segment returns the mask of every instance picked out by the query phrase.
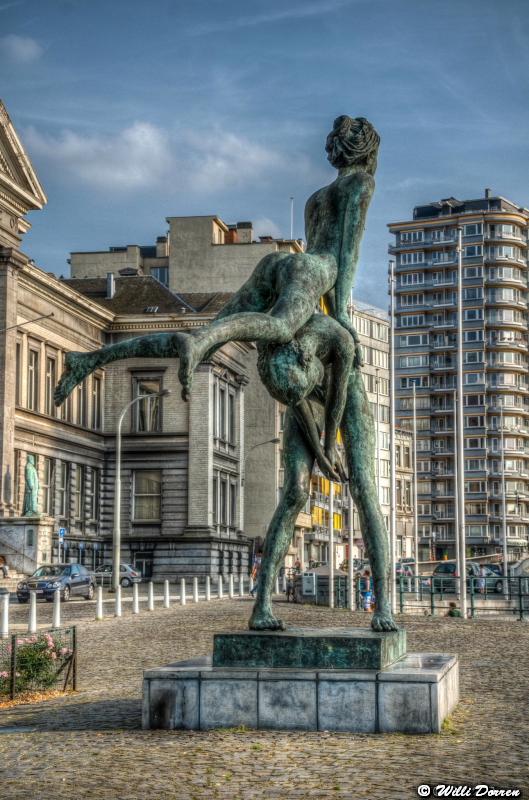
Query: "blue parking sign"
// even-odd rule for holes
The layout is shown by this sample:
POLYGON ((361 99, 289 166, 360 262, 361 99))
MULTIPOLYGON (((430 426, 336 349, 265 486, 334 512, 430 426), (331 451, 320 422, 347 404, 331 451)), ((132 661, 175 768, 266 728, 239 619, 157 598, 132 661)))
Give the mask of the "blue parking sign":
POLYGON ((59 538, 61 541, 64 540, 65 535, 66 533, 66 529, 64 528, 60 528, 59 531, 59 538))

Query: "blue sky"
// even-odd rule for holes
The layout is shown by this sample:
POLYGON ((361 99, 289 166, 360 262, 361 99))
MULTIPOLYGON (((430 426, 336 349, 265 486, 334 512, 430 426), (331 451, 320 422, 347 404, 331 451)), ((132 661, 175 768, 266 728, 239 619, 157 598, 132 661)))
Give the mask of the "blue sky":
POLYGON ((480 196, 486 186, 529 207, 529 4, 524 0, 349 0, 192 0, 104 0, 0 0, 0 61, 2 96, 49 197, 46 210, 31 215, 33 230, 25 238, 24 250, 44 269, 66 275, 68 252, 130 243, 149 244, 166 230, 165 216, 217 213, 228 222, 253 218, 259 233, 290 235, 289 196, 295 196, 295 236, 303 237, 303 204, 311 192, 333 179, 334 172, 325 160, 324 141, 335 115, 368 116, 382 136, 376 193, 370 209, 355 292, 357 298, 386 307, 387 222, 409 217, 413 205, 452 195, 462 198, 480 196))

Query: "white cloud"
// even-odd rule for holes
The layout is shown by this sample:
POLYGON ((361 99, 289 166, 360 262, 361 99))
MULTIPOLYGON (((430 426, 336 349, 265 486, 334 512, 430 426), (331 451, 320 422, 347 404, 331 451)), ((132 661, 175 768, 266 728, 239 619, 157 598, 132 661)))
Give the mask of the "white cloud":
POLYGON ((85 183, 101 189, 112 189, 118 191, 127 191, 159 184, 174 167, 174 162, 166 133, 158 127, 146 122, 137 122, 113 136, 89 135, 85 136, 66 130, 56 137, 43 135, 34 128, 29 128, 24 137, 31 152, 64 169, 85 183))
POLYGON ((208 22, 193 27, 188 30, 189 35, 195 36, 226 31, 231 31, 236 28, 244 28, 279 22, 286 20, 297 19, 321 15, 335 11, 342 7, 350 4, 353 0, 321 0, 317 2, 301 4, 292 8, 284 8, 259 14, 250 15, 216 21, 208 22))
POLYGON ((240 135, 220 129, 197 130, 183 129, 170 136, 167 131, 148 122, 138 121, 129 127, 112 135, 85 133, 81 134, 67 129, 56 135, 44 134, 34 127, 27 128, 24 137, 31 155, 38 156, 80 182, 99 189, 128 192, 162 186, 166 192, 183 191, 200 195, 226 188, 246 186, 261 181, 271 181, 280 171, 307 170, 308 166, 301 156, 289 157, 240 135))
POLYGON ((189 153, 189 159, 182 169, 188 184, 197 190, 214 190, 227 186, 240 186, 285 166, 285 161, 281 154, 239 135, 220 130, 215 130, 210 133, 185 132, 183 136, 183 144, 185 151, 189 153))
POLYGON ((269 235, 275 238, 282 238, 285 234, 274 221, 266 217, 258 217, 253 222, 254 232, 256 236, 265 236, 269 235))
POLYGON ((33 62, 39 59, 43 52, 43 47, 34 39, 30 37, 25 37, 14 34, 10 34, 0 38, 0 47, 2 51, 9 60, 18 64, 25 64, 33 62))

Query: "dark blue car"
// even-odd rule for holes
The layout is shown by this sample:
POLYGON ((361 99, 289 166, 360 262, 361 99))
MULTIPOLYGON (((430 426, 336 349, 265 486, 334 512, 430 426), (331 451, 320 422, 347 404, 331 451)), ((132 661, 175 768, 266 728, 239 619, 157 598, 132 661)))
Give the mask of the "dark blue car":
POLYGON ((95 581, 92 573, 84 566, 77 564, 54 564, 40 566, 32 576, 18 583, 17 588, 17 598, 20 603, 25 603, 29 601, 30 591, 35 591, 38 599, 44 599, 51 603, 56 590, 60 589, 60 596, 63 601, 68 601, 70 597, 81 596, 88 600, 92 600, 95 592, 95 581))

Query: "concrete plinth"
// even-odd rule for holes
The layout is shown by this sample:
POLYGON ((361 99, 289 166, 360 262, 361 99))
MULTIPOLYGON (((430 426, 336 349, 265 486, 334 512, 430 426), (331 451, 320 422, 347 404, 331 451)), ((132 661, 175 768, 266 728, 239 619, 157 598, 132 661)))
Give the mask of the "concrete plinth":
POLYGON ((459 697, 458 657, 450 655, 424 653, 405 655, 384 669, 309 669, 216 667, 208 657, 178 663, 144 672, 142 728, 202 730, 221 727, 245 726, 250 728, 315 731, 324 730, 358 733, 398 732, 415 734, 439 732, 443 721, 456 705, 459 697))

